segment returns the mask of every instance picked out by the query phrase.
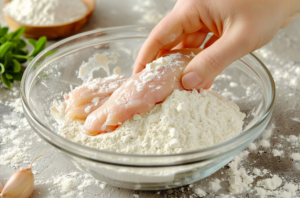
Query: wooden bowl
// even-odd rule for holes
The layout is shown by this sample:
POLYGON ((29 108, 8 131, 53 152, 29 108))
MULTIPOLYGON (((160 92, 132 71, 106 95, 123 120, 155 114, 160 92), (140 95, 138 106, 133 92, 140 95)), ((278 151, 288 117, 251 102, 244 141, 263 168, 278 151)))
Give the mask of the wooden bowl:
MULTIPOLYGON (((42 36, 46 36, 49 39, 53 39, 61 37, 65 37, 70 35, 76 32, 81 29, 86 22, 87 22, 95 8, 95 0, 80 0, 87 6, 87 10, 88 10, 86 14, 80 18, 74 21, 62 24, 54 25, 29 25, 20 23, 8 16, 3 12, 5 19, 12 30, 15 30, 21 27, 25 27, 25 31, 23 35, 23 36, 31 38, 38 38, 42 36)), ((12 0, 5 0, 3 7, 4 7, 6 3, 10 2, 12 0)))

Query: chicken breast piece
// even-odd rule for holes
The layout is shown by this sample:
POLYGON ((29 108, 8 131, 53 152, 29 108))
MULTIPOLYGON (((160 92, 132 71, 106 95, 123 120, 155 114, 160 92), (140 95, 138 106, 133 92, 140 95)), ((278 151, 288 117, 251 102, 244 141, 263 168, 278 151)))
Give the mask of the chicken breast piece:
POLYGON ((147 65, 145 69, 139 73, 132 76, 112 94, 110 98, 101 106, 87 117, 84 126, 85 133, 88 135, 97 135, 103 133, 110 132, 116 129, 120 125, 135 114, 141 114, 150 111, 158 103, 162 102, 172 93, 174 89, 183 89, 180 81, 185 67, 194 56, 202 50, 199 49, 186 49, 182 50, 176 50, 163 54, 164 58, 160 58, 147 65))
POLYGON ((65 112, 67 117, 73 119, 85 119, 90 113, 98 108, 110 97, 112 93, 122 85, 128 78, 128 77, 121 75, 115 75, 103 78, 98 78, 86 83, 83 85, 74 89, 70 94, 65 96, 65 104, 66 108, 65 112))

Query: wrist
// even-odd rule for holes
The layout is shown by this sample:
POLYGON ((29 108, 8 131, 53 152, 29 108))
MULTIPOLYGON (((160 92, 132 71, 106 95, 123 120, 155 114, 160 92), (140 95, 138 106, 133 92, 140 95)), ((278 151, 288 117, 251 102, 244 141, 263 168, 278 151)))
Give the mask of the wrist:
POLYGON ((289 6, 290 4, 289 9, 289 17, 292 17, 299 14, 300 12, 300 0, 288 0, 290 1, 289 6))

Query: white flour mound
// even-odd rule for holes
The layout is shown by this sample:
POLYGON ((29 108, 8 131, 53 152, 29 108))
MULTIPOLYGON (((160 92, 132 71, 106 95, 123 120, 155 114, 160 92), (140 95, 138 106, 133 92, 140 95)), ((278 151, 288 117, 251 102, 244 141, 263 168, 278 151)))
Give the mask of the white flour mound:
MULTIPOLYGON (((81 133, 81 126, 84 122, 80 120, 75 120, 67 119, 63 120, 59 133, 63 137, 87 146, 109 151, 132 154, 163 154, 178 153, 196 149, 208 147, 225 141, 236 136, 241 133, 245 114, 241 113, 237 105, 224 99, 209 91, 202 90, 199 94, 195 89, 193 92, 176 90, 162 103, 157 105, 150 112, 140 115, 135 115, 118 128, 113 132, 91 137, 81 133)), ((55 104, 54 108, 52 108, 52 112, 56 114, 64 109, 55 104)))
POLYGON ((61 24, 69 22, 74 21, 85 15, 87 12, 87 8, 84 3, 80 0, 14 0, 8 3, 7 3, 3 10, 7 15, 19 22, 30 25, 48 25, 61 24))

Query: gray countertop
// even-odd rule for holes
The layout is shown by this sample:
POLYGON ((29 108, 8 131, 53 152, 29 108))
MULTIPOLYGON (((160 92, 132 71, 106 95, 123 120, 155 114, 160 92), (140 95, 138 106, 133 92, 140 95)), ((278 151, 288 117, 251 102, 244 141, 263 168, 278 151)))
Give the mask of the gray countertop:
MULTIPOLYGON (((118 197, 122 198, 129 197, 137 197, 141 198, 154 197, 200 197, 194 193, 199 187, 208 193, 206 197, 217 197, 221 194, 228 195, 228 171, 230 167, 226 166, 211 176, 192 185, 170 190, 160 191, 133 191, 107 186, 92 179, 77 170, 62 154, 35 135, 23 115, 19 98, 19 88, 16 82, 11 91, 0 85, 0 181, 4 184, 13 173, 21 167, 27 167, 30 160, 45 150, 45 155, 37 161, 33 167, 36 180, 33 198, 56 197, 118 197), (222 189, 215 193, 210 190, 208 183, 218 177, 221 181, 222 189), (83 181, 88 181, 91 183, 83 185, 83 181)), ((253 184, 262 179, 269 178, 275 174, 283 180, 283 184, 292 183, 299 186, 300 182, 300 161, 293 161, 290 157, 290 153, 300 153, 300 105, 299 100, 300 90, 300 17, 286 28, 279 31, 269 44, 254 53, 267 65, 274 77, 277 92, 273 116, 267 130, 272 133, 268 140, 271 144, 270 148, 259 147, 259 140, 255 141, 258 148, 250 152, 240 165, 246 169, 250 176, 254 168, 265 169, 267 173, 263 176, 255 178, 253 184), (273 157, 273 148, 283 152, 282 156, 273 157), (299 139, 295 142, 289 139, 290 135, 295 135, 299 139)), ((176 1, 142 0, 97 0, 96 9, 90 20, 81 32, 99 28, 135 24, 154 24, 170 10, 176 1)), ((250 189, 241 194, 233 195, 235 197, 257 197, 255 188, 250 186, 250 189)), ((0 21, 1 25, 7 25, 1 14, 0 21)), ((299 189, 294 197, 300 197, 299 189)), ((52 40, 49 44, 56 42, 52 40)), ((4 0, 0 0, 1 5, 4 0)))

